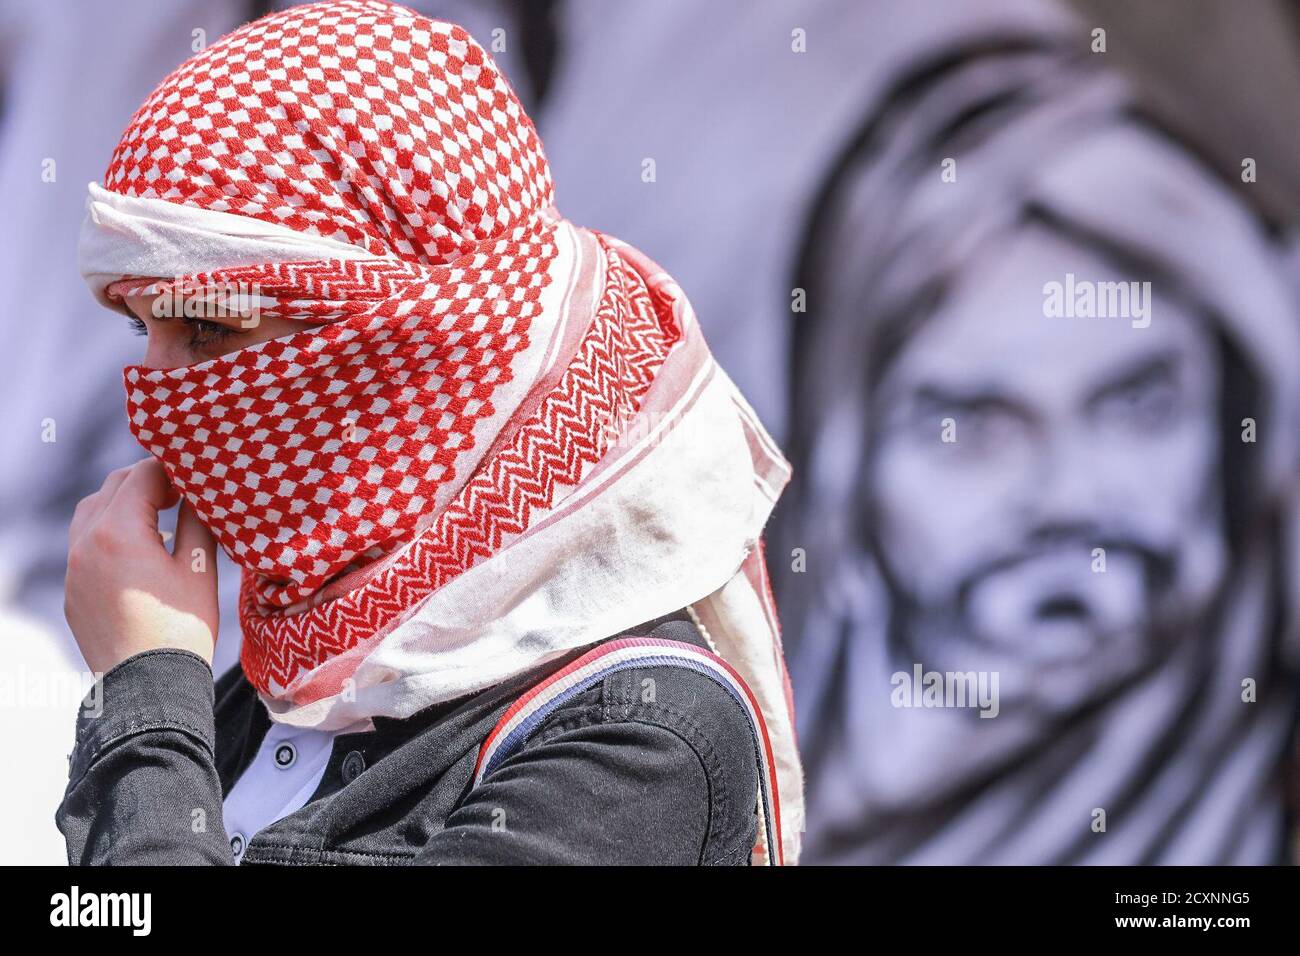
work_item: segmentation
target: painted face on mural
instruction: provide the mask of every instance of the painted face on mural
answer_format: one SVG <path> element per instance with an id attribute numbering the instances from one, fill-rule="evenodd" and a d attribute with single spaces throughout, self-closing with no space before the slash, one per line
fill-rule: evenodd
<path id="1" fill-rule="evenodd" d="M 867 491 L 878 547 L 890 576 L 920 615 L 955 623 L 964 635 L 1023 658 L 1058 661 L 1087 655 L 1103 641 L 1149 632 L 1171 616 L 1204 606 L 1222 574 L 1218 350 L 1210 328 L 1186 306 L 1153 288 L 1145 328 L 1123 316 L 1051 317 L 1044 308 L 1046 283 L 1129 280 L 1098 254 L 1043 226 L 1020 231 L 966 272 L 945 305 L 909 339 L 880 381 Z"/>

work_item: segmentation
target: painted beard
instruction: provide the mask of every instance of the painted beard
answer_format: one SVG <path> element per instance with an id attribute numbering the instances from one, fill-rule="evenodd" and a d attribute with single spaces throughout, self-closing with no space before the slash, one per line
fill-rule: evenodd
<path id="1" fill-rule="evenodd" d="M 895 611 L 891 623 L 895 652 L 930 669 L 957 672 L 998 672 L 1004 709 L 1021 707 L 1060 716 L 1114 692 L 1159 663 L 1180 641 L 1205 628 L 1209 609 L 1222 585 L 1225 547 L 1210 528 L 1176 551 L 1122 532 L 1100 535 L 1071 530 L 1056 534 L 1037 533 L 968 571 L 948 592 L 952 599 L 924 604 L 905 589 L 883 561 Z"/>

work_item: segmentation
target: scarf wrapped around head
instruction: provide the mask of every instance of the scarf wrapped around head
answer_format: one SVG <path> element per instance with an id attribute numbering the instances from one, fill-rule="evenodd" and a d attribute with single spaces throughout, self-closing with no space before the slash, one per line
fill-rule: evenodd
<path id="1" fill-rule="evenodd" d="M 779 850 L 792 860 L 801 827 L 800 777 L 777 625 L 761 556 L 760 531 L 789 473 L 787 464 L 705 346 L 689 304 L 663 269 L 626 244 L 570 224 L 554 210 L 549 170 L 534 128 L 492 59 L 462 30 L 374 0 L 344 0 L 301 7 L 248 24 L 182 65 L 144 102 L 121 139 L 101 187 L 92 184 L 80 250 L 83 273 L 101 302 L 117 308 L 129 294 L 176 294 L 178 303 L 236 289 L 249 313 L 302 320 L 303 330 L 185 368 L 124 370 L 131 428 L 242 571 L 243 668 L 277 722 L 334 730 L 377 715 L 400 717 L 492 684 L 682 607 L 753 690 L 767 723 L 784 824 Z"/>

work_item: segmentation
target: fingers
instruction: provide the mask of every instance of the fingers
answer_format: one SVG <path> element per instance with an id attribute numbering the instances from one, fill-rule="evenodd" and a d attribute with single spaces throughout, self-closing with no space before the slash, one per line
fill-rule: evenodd
<path id="1" fill-rule="evenodd" d="M 109 522 L 122 533 L 130 535 L 143 532 L 157 533 L 158 512 L 173 506 L 180 496 L 171 486 L 160 462 L 153 458 L 146 458 L 134 464 L 111 472 L 99 490 L 77 504 L 69 531 L 69 546 L 75 545 L 92 527 Z"/>
<path id="2" fill-rule="evenodd" d="M 115 470 L 107 476 L 98 493 L 108 503 L 136 465 L 129 465 Z"/>
<path id="3" fill-rule="evenodd" d="M 126 466 L 115 470 L 106 477 L 99 490 L 82 499 L 76 507 L 69 531 L 69 544 L 75 543 L 98 518 L 107 507 L 131 471 L 136 466 Z"/>
<path id="4" fill-rule="evenodd" d="M 190 503 L 182 500 L 178 513 L 175 539 L 174 556 L 179 560 L 204 569 L 214 567 L 216 542 L 214 537 L 207 527 L 203 525 Z M 195 551 L 203 551 L 202 564 L 195 564 L 199 560 Z"/>

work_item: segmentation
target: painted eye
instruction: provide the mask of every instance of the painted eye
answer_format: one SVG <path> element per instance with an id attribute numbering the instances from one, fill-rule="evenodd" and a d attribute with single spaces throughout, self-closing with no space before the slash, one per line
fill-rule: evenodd
<path id="1" fill-rule="evenodd" d="M 1150 431 L 1164 428 L 1177 418 L 1179 410 L 1179 395 L 1175 383 L 1165 379 L 1156 379 L 1136 383 L 1113 392 L 1098 403 L 1097 412 L 1100 419 L 1104 422 L 1135 431 Z"/>
<path id="2" fill-rule="evenodd" d="M 957 423 L 959 435 L 958 442 L 968 439 L 980 449 L 996 451 L 1009 445 L 1021 430 L 1022 422 L 1007 410 L 993 405 L 977 404 L 968 409 L 956 411 L 952 416 Z"/>

